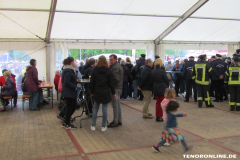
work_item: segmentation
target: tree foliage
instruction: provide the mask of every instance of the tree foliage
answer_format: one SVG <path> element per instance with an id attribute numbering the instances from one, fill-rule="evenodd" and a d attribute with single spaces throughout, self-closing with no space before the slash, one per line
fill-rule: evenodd
<path id="1" fill-rule="evenodd" d="M 115 53 L 123 55 L 132 56 L 132 50 L 122 49 L 123 50 L 118 49 L 120 50 L 114 49 L 80 49 L 82 50 L 78 49 L 69 49 L 70 54 L 74 59 L 78 59 L 79 61 L 80 57 L 80 51 L 81 53 L 81 59 L 86 59 L 87 57 L 91 57 L 97 55 L 105 53 L 113 53 L 113 54 Z M 145 54 L 145 50 L 136 50 L 136 58 L 140 57 L 141 54 Z"/>

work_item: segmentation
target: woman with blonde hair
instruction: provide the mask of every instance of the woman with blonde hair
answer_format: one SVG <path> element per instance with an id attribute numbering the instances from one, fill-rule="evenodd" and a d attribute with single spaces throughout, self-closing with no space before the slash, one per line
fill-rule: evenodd
<path id="1" fill-rule="evenodd" d="M 103 119 L 102 120 L 102 131 L 106 131 L 107 129 L 106 122 L 107 124 L 107 106 L 110 101 L 111 103 L 111 94 L 113 95 L 114 99 L 116 99 L 115 89 L 114 88 L 113 81 L 110 69 L 108 67 L 108 63 L 105 56 L 100 56 L 98 60 L 98 62 L 96 66 L 93 70 L 91 77 L 90 85 L 90 89 L 91 95 L 94 99 L 94 103 L 93 110 L 91 130 L 94 131 L 96 130 L 96 123 L 97 115 L 99 108 L 100 104 L 102 104 Z"/>
<path id="2" fill-rule="evenodd" d="M 155 68 L 152 70 L 151 75 L 152 80 L 153 84 L 153 89 L 155 97 L 157 101 L 156 102 L 156 121 L 159 122 L 163 122 L 163 111 L 161 105 L 162 100 L 163 102 L 165 90 L 168 88 L 169 84 L 168 78 L 166 72 L 164 68 L 164 65 L 161 59 L 159 57 L 155 62 Z"/>

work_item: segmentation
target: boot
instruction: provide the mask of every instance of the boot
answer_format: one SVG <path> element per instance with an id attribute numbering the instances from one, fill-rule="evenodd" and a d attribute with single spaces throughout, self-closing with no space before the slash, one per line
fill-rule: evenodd
<path id="1" fill-rule="evenodd" d="M 235 109 L 235 105 L 230 105 L 230 111 L 234 111 Z"/>
<path id="2" fill-rule="evenodd" d="M 240 106 L 236 106 L 236 111 L 240 111 Z"/>
<path id="3" fill-rule="evenodd" d="M 198 100 L 198 107 L 201 108 L 202 108 L 203 102 L 202 104 L 202 100 Z"/>
<path id="4" fill-rule="evenodd" d="M 214 107 L 214 104 L 213 106 L 211 102 L 210 102 L 209 106 L 207 101 L 205 101 L 206 107 Z"/>

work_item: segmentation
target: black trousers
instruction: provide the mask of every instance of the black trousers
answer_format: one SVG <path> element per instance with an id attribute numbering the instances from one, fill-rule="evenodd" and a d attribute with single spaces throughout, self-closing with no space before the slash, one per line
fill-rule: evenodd
<path id="1" fill-rule="evenodd" d="M 13 97 L 14 101 L 14 106 L 18 105 L 17 104 L 18 94 L 18 92 L 16 91 Z"/>
<path id="2" fill-rule="evenodd" d="M 131 79 L 128 84 L 128 96 L 131 97 L 132 97 L 133 88 Z"/>
<path id="3" fill-rule="evenodd" d="M 70 119 L 74 112 L 75 112 L 76 108 L 76 99 L 68 98 L 66 98 L 66 104 L 67 106 L 65 116 L 65 122 L 68 126 L 70 123 Z"/>
<path id="4" fill-rule="evenodd" d="M 213 90 L 214 92 L 214 87 L 211 79 L 211 82 L 209 86 L 210 86 L 209 89 L 209 93 L 211 97 L 214 95 Z"/>
<path id="5" fill-rule="evenodd" d="M 224 80 L 212 80 L 212 82 L 214 86 L 215 92 L 215 96 L 216 100 L 223 100 L 223 92 Z"/>
<path id="6" fill-rule="evenodd" d="M 196 83 L 197 94 L 197 98 L 198 102 L 200 101 L 204 101 L 208 103 L 208 105 L 212 104 L 210 103 L 210 99 L 208 89 L 209 91 L 209 86 L 207 85 L 201 85 Z"/>
<path id="7" fill-rule="evenodd" d="M 136 96 L 140 98 L 138 99 L 143 99 L 144 97 L 141 91 L 142 90 L 138 90 L 138 95 Z"/>
<path id="8" fill-rule="evenodd" d="M 181 78 L 176 78 L 174 82 L 175 84 L 175 90 L 177 96 L 179 92 L 179 90 L 181 80 Z"/>
<path id="9" fill-rule="evenodd" d="M 191 92 L 192 94 L 192 88 L 194 91 L 194 100 L 197 101 L 197 92 L 195 84 L 195 80 L 191 79 L 186 79 L 186 100 L 189 100 L 189 96 Z"/>
<path id="10" fill-rule="evenodd" d="M 237 108 L 239 108 L 240 110 L 240 85 L 238 86 L 234 86 L 230 85 L 228 86 L 230 95 L 230 100 L 229 105 L 231 106 L 235 106 L 236 104 Z"/>

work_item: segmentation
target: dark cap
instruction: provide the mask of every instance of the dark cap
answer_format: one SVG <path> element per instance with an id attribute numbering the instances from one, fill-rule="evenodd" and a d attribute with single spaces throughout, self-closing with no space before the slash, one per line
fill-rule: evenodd
<path id="1" fill-rule="evenodd" d="M 233 57 L 238 55 L 236 54 L 236 52 L 234 55 L 233 53 Z"/>
<path id="2" fill-rule="evenodd" d="M 141 54 L 141 57 L 145 58 L 146 55 L 145 54 Z"/>
<path id="3" fill-rule="evenodd" d="M 234 56 L 233 59 L 236 63 L 237 62 L 239 61 L 239 58 L 236 56 Z"/>
<path id="4" fill-rule="evenodd" d="M 226 58 L 231 60 L 231 58 L 230 57 Z"/>
<path id="5" fill-rule="evenodd" d="M 216 54 L 217 57 L 223 57 L 219 54 Z"/>
<path id="6" fill-rule="evenodd" d="M 194 58 L 194 56 L 190 56 L 189 58 Z"/>
<path id="7" fill-rule="evenodd" d="M 205 58 L 205 56 L 204 55 L 200 55 L 199 58 L 200 60 L 204 60 Z"/>
<path id="8" fill-rule="evenodd" d="M 211 58 L 216 58 L 216 56 L 212 56 Z"/>
<path id="9" fill-rule="evenodd" d="M 155 55 L 156 60 L 157 59 L 161 57 L 159 55 Z"/>

